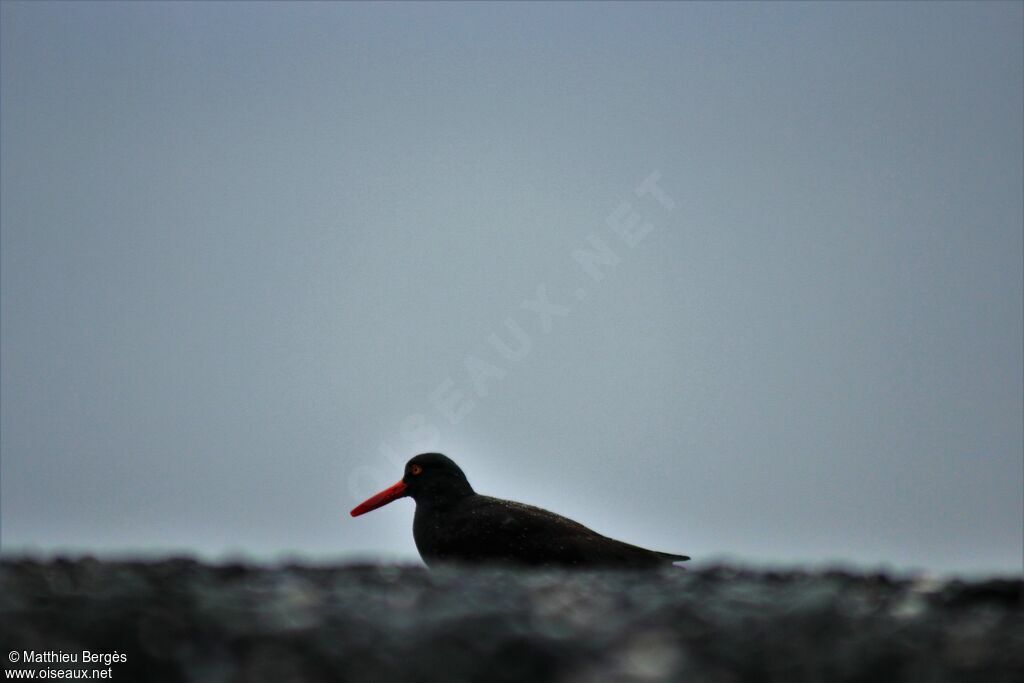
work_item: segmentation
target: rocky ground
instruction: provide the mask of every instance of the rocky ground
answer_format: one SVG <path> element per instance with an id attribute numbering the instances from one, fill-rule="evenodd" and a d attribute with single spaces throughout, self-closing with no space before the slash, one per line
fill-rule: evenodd
<path id="1" fill-rule="evenodd" d="M 130 563 L 87 559 L 46 561 L 7 559 L 0 564 L 0 642 L 6 667 L 54 671 L 107 670 L 111 680 L 196 683 L 336 681 L 357 683 L 555 681 L 562 683 L 684 681 L 980 681 L 1024 681 L 1024 584 L 1019 580 L 951 582 L 835 572 L 756 572 L 721 567 L 687 571 L 670 569 L 659 573 L 481 570 L 383 566 L 284 566 L 208 565 L 189 560 Z M 46 653 L 76 655 L 78 663 L 10 663 Z M 82 662 L 83 653 L 124 656 L 108 665 Z"/>

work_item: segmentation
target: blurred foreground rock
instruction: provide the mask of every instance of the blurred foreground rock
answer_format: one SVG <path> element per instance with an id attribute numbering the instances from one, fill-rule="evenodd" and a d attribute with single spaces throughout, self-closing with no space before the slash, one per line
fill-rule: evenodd
<path id="1" fill-rule="evenodd" d="M 480 570 L 382 566 L 280 566 L 208 565 L 184 559 L 145 563 L 62 560 L 47 562 L 7 559 L 0 566 L 0 642 L 6 667 L 13 670 L 9 652 L 119 653 L 127 661 L 110 664 L 111 680 L 150 682 L 271 682 L 332 681 L 353 683 L 503 681 L 579 683 L 678 681 L 976 681 L 988 683 L 1024 680 L 1024 588 L 1019 580 L 937 582 L 835 572 L 753 572 L 719 568 L 651 573 Z M 100 664 L 27 664 L 34 669 L 93 669 Z"/>

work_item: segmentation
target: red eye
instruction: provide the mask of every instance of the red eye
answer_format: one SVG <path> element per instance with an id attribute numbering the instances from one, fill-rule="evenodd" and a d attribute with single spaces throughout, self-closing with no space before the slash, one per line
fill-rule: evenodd
<path id="1" fill-rule="evenodd" d="M 420 465 L 415 464 L 410 466 L 410 473 L 413 475 L 418 475 L 422 473 L 423 469 Z"/>

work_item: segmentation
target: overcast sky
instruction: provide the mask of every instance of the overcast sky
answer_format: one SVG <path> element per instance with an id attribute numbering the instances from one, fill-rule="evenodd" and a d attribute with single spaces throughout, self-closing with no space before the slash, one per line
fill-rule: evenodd
<path id="1" fill-rule="evenodd" d="M 3 552 L 164 553 L 416 561 L 410 499 L 353 520 L 347 510 L 400 477 L 402 462 L 422 450 L 440 450 L 459 462 L 478 491 L 548 507 L 617 538 L 706 561 L 725 557 L 752 563 L 833 563 L 946 572 L 1021 571 L 1024 474 L 1022 348 L 1022 82 L 1022 3 L 572 4 L 2 3 L 0 450 Z"/>

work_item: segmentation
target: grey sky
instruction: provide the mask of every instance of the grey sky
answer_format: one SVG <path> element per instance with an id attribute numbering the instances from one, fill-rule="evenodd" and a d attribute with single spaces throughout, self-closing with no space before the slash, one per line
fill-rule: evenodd
<path id="1" fill-rule="evenodd" d="M 726 556 L 753 562 L 834 562 L 946 571 L 1022 569 L 1022 376 L 1022 85 L 1022 3 L 574 4 L 2 3 L 2 200 L 0 481 L 3 551 L 184 552 L 278 557 L 415 559 L 409 500 L 352 520 L 346 511 L 400 476 L 401 461 L 427 447 L 453 456 L 479 491 L 549 507 L 617 538 L 702 559 Z M 631 248 L 606 223 L 625 203 L 653 228 Z M 572 254 L 593 248 L 591 234 L 617 254 L 596 282 Z M 514 341 L 508 317 L 531 339 L 524 359 L 504 358 L 487 338 Z M 654 172 L 675 208 L 633 190 Z M 469 412 L 454 425 L 430 397 L 440 386 L 444 399 Z M 524 309 L 541 287 L 563 316 Z"/>

